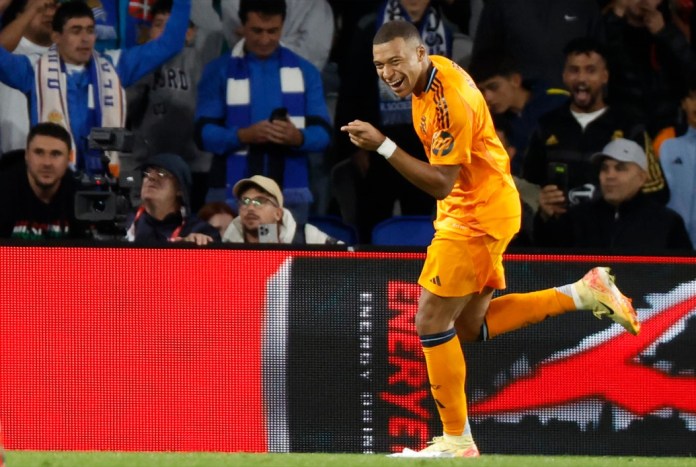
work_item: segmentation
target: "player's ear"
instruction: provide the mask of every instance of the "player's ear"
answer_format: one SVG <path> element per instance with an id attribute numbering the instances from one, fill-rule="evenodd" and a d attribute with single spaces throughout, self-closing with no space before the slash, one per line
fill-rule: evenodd
<path id="1" fill-rule="evenodd" d="M 426 54 L 426 51 L 424 46 L 423 45 L 419 45 L 417 48 L 417 56 L 419 61 L 421 61 L 425 58 Z"/>

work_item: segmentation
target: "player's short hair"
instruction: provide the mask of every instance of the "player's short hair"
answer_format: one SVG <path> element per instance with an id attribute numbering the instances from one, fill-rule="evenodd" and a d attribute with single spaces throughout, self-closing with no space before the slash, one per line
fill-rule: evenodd
<path id="1" fill-rule="evenodd" d="M 422 40 L 421 35 L 417 28 L 410 22 L 402 20 L 394 20 L 383 24 L 378 30 L 373 39 L 373 45 L 376 45 L 386 43 L 398 38 L 402 38 L 406 41 L 414 40 L 422 44 Z"/>
<path id="2" fill-rule="evenodd" d="M 285 20 L 287 8 L 285 0 L 241 0 L 238 12 L 239 19 L 243 25 L 248 21 L 248 15 L 250 12 L 254 12 L 262 16 L 273 16 L 280 15 L 283 21 Z"/>
<path id="3" fill-rule="evenodd" d="M 72 142 L 70 134 L 63 126 L 49 122 L 43 122 L 37 124 L 31 128 L 28 134 L 26 147 L 28 147 L 32 140 L 38 135 L 51 137 L 59 140 L 65 143 L 69 153 L 72 149 Z"/>
<path id="4" fill-rule="evenodd" d="M 65 25 L 70 19 L 87 17 L 95 21 L 93 10 L 88 5 L 78 0 L 73 0 L 60 4 L 56 11 L 52 21 L 52 29 L 56 32 L 62 33 Z"/>

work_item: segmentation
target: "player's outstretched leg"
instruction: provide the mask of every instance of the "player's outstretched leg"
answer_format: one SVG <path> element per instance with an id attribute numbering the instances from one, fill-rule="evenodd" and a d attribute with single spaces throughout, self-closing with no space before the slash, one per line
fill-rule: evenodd
<path id="1" fill-rule="evenodd" d="M 487 340 L 508 332 L 540 322 L 550 317 L 577 310 L 591 310 L 599 318 L 606 316 L 618 323 L 634 335 L 638 333 L 641 327 L 629 298 L 625 297 L 616 286 L 608 267 L 595 267 L 577 282 L 558 287 L 533 292 L 503 295 L 491 301 L 478 340 Z M 455 323 L 461 340 L 465 342 L 473 341 L 459 321 Z"/>
<path id="2" fill-rule="evenodd" d="M 577 294 L 579 308 L 592 310 L 594 315 L 599 318 L 606 316 L 622 326 L 632 334 L 637 335 L 640 331 L 641 325 L 629 298 L 625 297 L 615 284 L 615 279 L 609 267 L 596 267 L 591 270 L 581 279 L 574 284 L 574 289 Z"/>

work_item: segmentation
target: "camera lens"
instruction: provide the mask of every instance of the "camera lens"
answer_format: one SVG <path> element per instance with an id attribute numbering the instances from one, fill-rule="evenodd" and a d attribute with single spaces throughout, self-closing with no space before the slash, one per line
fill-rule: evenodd
<path id="1" fill-rule="evenodd" d="M 105 211 L 106 207 L 106 202 L 103 200 L 97 200 L 93 202 L 92 208 L 94 212 L 98 212 L 100 213 Z"/>

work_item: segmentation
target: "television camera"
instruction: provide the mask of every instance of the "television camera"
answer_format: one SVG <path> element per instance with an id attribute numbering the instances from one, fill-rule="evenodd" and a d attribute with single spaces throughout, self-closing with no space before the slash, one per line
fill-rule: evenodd
<path id="1" fill-rule="evenodd" d="M 121 157 L 126 157 L 132 152 L 134 144 L 134 136 L 132 132 L 122 128 L 109 128 L 101 127 L 92 129 L 88 137 L 89 149 L 101 152 L 104 169 L 103 174 L 93 174 L 81 173 L 77 174 L 79 188 L 75 196 L 75 219 L 91 224 L 94 238 L 122 238 L 125 234 L 127 227 L 127 218 L 132 210 L 131 191 L 136 184 L 134 174 L 120 173 L 113 175 L 107 168 L 113 157 L 109 157 L 108 153 L 114 151 L 119 153 Z"/>

